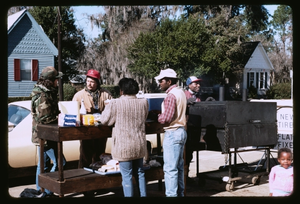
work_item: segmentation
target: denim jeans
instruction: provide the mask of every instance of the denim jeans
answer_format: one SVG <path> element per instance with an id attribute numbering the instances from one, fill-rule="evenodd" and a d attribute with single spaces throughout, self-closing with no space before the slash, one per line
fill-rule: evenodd
<path id="1" fill-rule="evenodd" d="M 163 165 L 165 184 L 165 188 L 166 192 L 165 193 L 167 197 L 183 197 L 185 188 L 184 183 L 184 160 L 183 156 L 185 143 L 187 138 L 187 134 L 184 128 L 182 126 L 176 130 L 169 130 L 165 131 L 164 135 L 163 146 L 163 151 L 164 167 Z"/>
<path id="2" fill-rule="evenodd" d="M 51 159 L 53 163 L 53 165 L 50 171 L 50 172 L 54 172 L 54 171 L 58 170 L 57 159 L 57 152 L 55 148 L 49 147 L 45 147 L 44 150 L 44 171 L 48 169 L 47 163 L 49 163 L 49 159 Z M 39 185 L 38 184 L 38 176 L 40 173 L 40 147 L 39 145 L 37 149 L 38 153 L 38 158 L 39 158 L 37 166 L 36 175 L 36 186 L 37 190 L 39 190 L 41 189 Z M 47 194 L 51 194 L 51 191 L 45 189 L 45 193 Z M 66 161 L 64 157 L 63 158 L 63 165 L 65 165 Z"/>
<path id="3" fill-rule="evenodd" d="M 146 184 L 145 175 L 143 167 L 143 158 L 127 161 L 121 161 L 119 162 L 120 170 L 122 177 L 122 183 L 124 195 L 126 197 L 133 197 L 134 195 L 134 189 L 133 185 L 132 176 L 134 176 L 139 190 L 139 196 L 142 197 L 146 197 Z"/>

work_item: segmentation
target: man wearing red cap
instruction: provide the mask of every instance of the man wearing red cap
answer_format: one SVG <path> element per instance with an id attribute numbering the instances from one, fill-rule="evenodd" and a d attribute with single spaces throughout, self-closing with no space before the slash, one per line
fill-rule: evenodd
<path id="1" fill-rule="evenodd" d="M 79 91 L 74 95 L 73 100 L 79 102 L 83 99 L 87 114 L 100 113 L 104 110 L 105 106 L 104 101 L 112 98 L 111 93 L 108 91 L 100 87 L 100 74 L 97 70 L 89 69 L 86 75 L 86 84 L 85 88 Z M 79 168 L 87 167 L 91 164 L 96 162 L 100 160 L 100 155 L 105 152 L 107 138 L 100 139 L 86 140 L 80 140 L 80 149 Z"/>

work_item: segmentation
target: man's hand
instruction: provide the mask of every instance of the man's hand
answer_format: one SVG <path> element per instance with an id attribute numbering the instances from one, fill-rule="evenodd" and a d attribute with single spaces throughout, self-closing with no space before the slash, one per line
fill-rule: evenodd
<path id="1" fill-rule="evenodd" d="M 155 110 L 151 110 L 150 112 L 149 110 L 148 117 L 150 119 L 156 121 L 158 120 L 158 116 L 161 112 L 162 111 Z"/>

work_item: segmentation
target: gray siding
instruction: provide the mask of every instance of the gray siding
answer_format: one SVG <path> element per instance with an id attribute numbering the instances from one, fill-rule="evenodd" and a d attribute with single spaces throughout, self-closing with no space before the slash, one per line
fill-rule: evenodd
<path id="1" fill-rule="evenodd" d="M 44 55 L 18 54 L 12 54 L 8 59 L 8 97 L 26 97 L 30 96 L 30 94 L 34 85 L 35 83 L 36 85 L 36 81 L 27 80 L 15 81 L 14 80 L 14 59 L 37 59 L 39 62 L 39 76 L 41 72 L 44 67 L 49 66 L 54 66 L 54 59 L 53 55 Z"/>

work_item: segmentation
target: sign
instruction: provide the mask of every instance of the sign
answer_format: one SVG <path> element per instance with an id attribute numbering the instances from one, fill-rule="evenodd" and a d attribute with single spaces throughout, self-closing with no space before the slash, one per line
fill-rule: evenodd
<path id="1" fill-rule="evenodd" d="M 288 148 L 293 149 L 293 110 L 292 106 L 278 106 L 277 104 L 278 109 L 277 110 L 277 118 L 278 138 L 278 142 L 276 146 L 275 145 L 275 149 L 279 149 L 284 147 Z"/>

